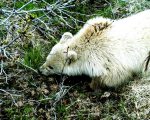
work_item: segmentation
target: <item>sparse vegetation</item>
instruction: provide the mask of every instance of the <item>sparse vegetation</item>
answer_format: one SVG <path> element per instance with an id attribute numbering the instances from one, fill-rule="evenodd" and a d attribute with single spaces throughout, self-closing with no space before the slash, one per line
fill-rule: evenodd
<path id="1" fill-rule="evenodd" d="M 75 119 L 80 120 L 94 120 L 98 119 L 105 120 L 146 120 L 150 119 L 150 81 L 142 79 L 140 82 L 136 78 L 124 87 L 117 90 L 108 89 L 97 92 L 91 91 L 88 87 L 88 85 L 90 78 L 84 77 L 67 78 L 66 76 L 48 77 L 40 76 L 37 72 L 38 68 L 44 61 L 51 48 L 60 38 L 65 31 L 69 31 L 75 34 L 89 18 L 96 16 L 101 16 L 118 19 L 146 9 L 150 9 L 150 1 L 148 0 L 94 0 L 24 0 L 20 1 L 2 0 L 0 3 L 0 119 L 5 120 L 39 120 L 46 119 L 71 120 Z"/>

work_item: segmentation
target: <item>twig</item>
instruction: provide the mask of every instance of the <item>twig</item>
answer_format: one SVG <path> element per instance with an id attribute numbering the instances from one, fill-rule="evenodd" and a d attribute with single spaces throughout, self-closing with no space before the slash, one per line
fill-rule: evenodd
<path id="1" fill-rule="evenodd" d="M 0 89 L 0 91 L 1 91 L 9 95 L 10 95 L 10 96 L 12 99 L 14 104 L 18 107 L 18 106 L 12 94 L 6 91 L 7 90 Z"/>
<path id="2" fill-rule="evenodd" d="M 81 101 L 78 99 L 72 103 L 70 103 L 72 104 L 67 107 L 66 106 L 66 110 L 67 110 L 72 106 Z"/>
<path id="3" fill-rule="evenodd" d="M 96 113 L 94 113 L 82 114 L 82 116 L 86 116 L 89 117 L 89 115 L 92 116 L 90 115 L 95 116 L 100 116 L 100 113 L 98 112 Z M 69 118 L 80 116 L 78 115 L 80 114 L 75 114 L 73 115 L 73 114 L 66 117 Z"/>
<path id="4" fill-rule="evenodd" d="M 44 24 L 47 30 L 51 30 L 50 29 L 46 24 L 45 22 L 38 18 L 35 19 L 39 21 L 43 24 Z"/>
<path id="5" fill-rule="evenodd" d="M 38 72 L 34 69 L 32 67 L 28 66 L 17 60 L 17 62 L 29 69 L 38 74 Z"/>
<path id="6" fill-rule="evenodd" d="M 18 36 L 15 38 L 2 48 L 6 49 L 5 48 L 10 46 L 11 45 L 21 37 L 19 36 Z"/>
<path id="7" fill-rule="evenodd" d="M 6 84 L 8 84 L 8 78 L 6 73 L 4 69 L 1 71 L 4 73 L 6 80 L 5 78 L 6 82 L 5 80 Z"/>
<path id="8" fill-rule="evenodd" d="M 9 18 L 15 13 L 13 11 L 9 12 L 11 13 L 7 18 L 2 21 L 0 25 L 2 25 L 9 20 Z M 2 12 L 4 12 L 3 9 Z"/>
<path id="9" fill-rule="evenodd" d="M 16 11 L 16 12 L 21 10 L 25 7 L 32 2 L 34 1 L 32 0 L 31 0 L 25 4 Z"/>
<path id="10" fill-rule="evenodd" d="M 5 75 L 5 81 L 7 85 L 8 83 L 8 78 L 6 73 L 4 69 L 4 59 L 9 59 L 9 57 L 7 55 L 6 49 L 5 49 L 2 47 L 0 47 L 0 57 L 1 55 L 0 62 L 0 75 L 4 75 L 3 74 Z"/>
<path id="11" fill-rule="evenodd" d="M 2 9 L 2 12 L 5 13 L 12 13 L 11 15 L 8 19 L 15 13 L 16 14 L 25 14 L 23 13 L 27 14 L 26 13 L 38 12 L 43 11 L 47 11 L 47 9 L 42 8 L 40 9 L 27 10 L 15 11 L 15 10 L 12 12 L 12 10 L 10 10 Z M 2 25 L 1 23 L 0 25 Z"/>
<path id="12" fill-rule="evenodd" d="M 57 106 L 56 105 L 68 92 L 72 87 L 70 87 L 62 85 L 61 87 L 60 85 L 60 88 L 59 93 L 58 91 L 55 95 L 55 103 L 54 101 L 53 106 Z M 67 88 L 68 88 L 68 89 L 67 90 Z"/>

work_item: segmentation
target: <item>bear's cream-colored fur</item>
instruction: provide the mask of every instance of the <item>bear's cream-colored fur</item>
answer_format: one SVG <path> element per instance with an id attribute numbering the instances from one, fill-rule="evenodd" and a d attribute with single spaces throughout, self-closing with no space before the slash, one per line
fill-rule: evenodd
<path id="1" fill-rule="evenodd" d="M 110 87 L 114 87 L 126 81 L 132 77 L 133 73 L 138 73 L 143 70 L 145 60 L 149 53 L 150 49 L 150 10 L 147 10 L 122 19 L 116 20 L 107 19 L 102 17 L 97 17 L 89 20 L 85 24 L 81 30 L 77 34 L 73 36 L 71 33 L 67 32 L 63 35 L 59 43 L 58 43 L 53 47 L 44 64 L 40 67 L 40 71 L 45 75 L 56 74 L 65 74 L 73 76 L 74 75 L 80 75 L 84 74 L 89 76 L 92 78 L 91 87 L 96 90 L 101 85 L 105 85 Z"/>

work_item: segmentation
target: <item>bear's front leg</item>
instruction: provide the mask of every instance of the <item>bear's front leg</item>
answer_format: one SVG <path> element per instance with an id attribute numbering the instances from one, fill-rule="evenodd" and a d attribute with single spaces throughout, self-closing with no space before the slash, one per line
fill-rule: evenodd
<path id="1" fill-rule="evenodd" d="M 94 77 L 96 78 L 92 78 L 92 80 L 90 84 L 90 88 L 94 90 L 100 90 L 102 86 L 103 87 L 104 86 L 103 81 L 102 83 L 101 77 Z"/>

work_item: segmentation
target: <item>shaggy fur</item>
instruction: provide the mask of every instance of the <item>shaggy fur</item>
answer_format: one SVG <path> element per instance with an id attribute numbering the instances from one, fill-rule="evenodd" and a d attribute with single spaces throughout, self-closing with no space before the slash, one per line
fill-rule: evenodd
<path id="1" fill-rule="evenodd" d="M 61 74 L 61 73 L 69 75 L 80 75 L 84 74 L 89 76 L 93 79 L 91 83 L 91 88 L 96 89 L 102 84 L 111 87 L 117 86 L 131 78 L 133 73 L 137 73 L 143 70 L 144 62 L 149 53 L 150 49 L 150 9 L 136 14 L 123 19 L 117 20 L 112 20 L 100 17 L 97 17 L 89 20 L 79 32 L 74 36 L 70 33 L 64 33 L 59 43 L 54 46 L 51 51 L 47 58 L 46 62 L 40 67 L 40 71 L 46 75 L 57 73 L 55 74 Z"/>

